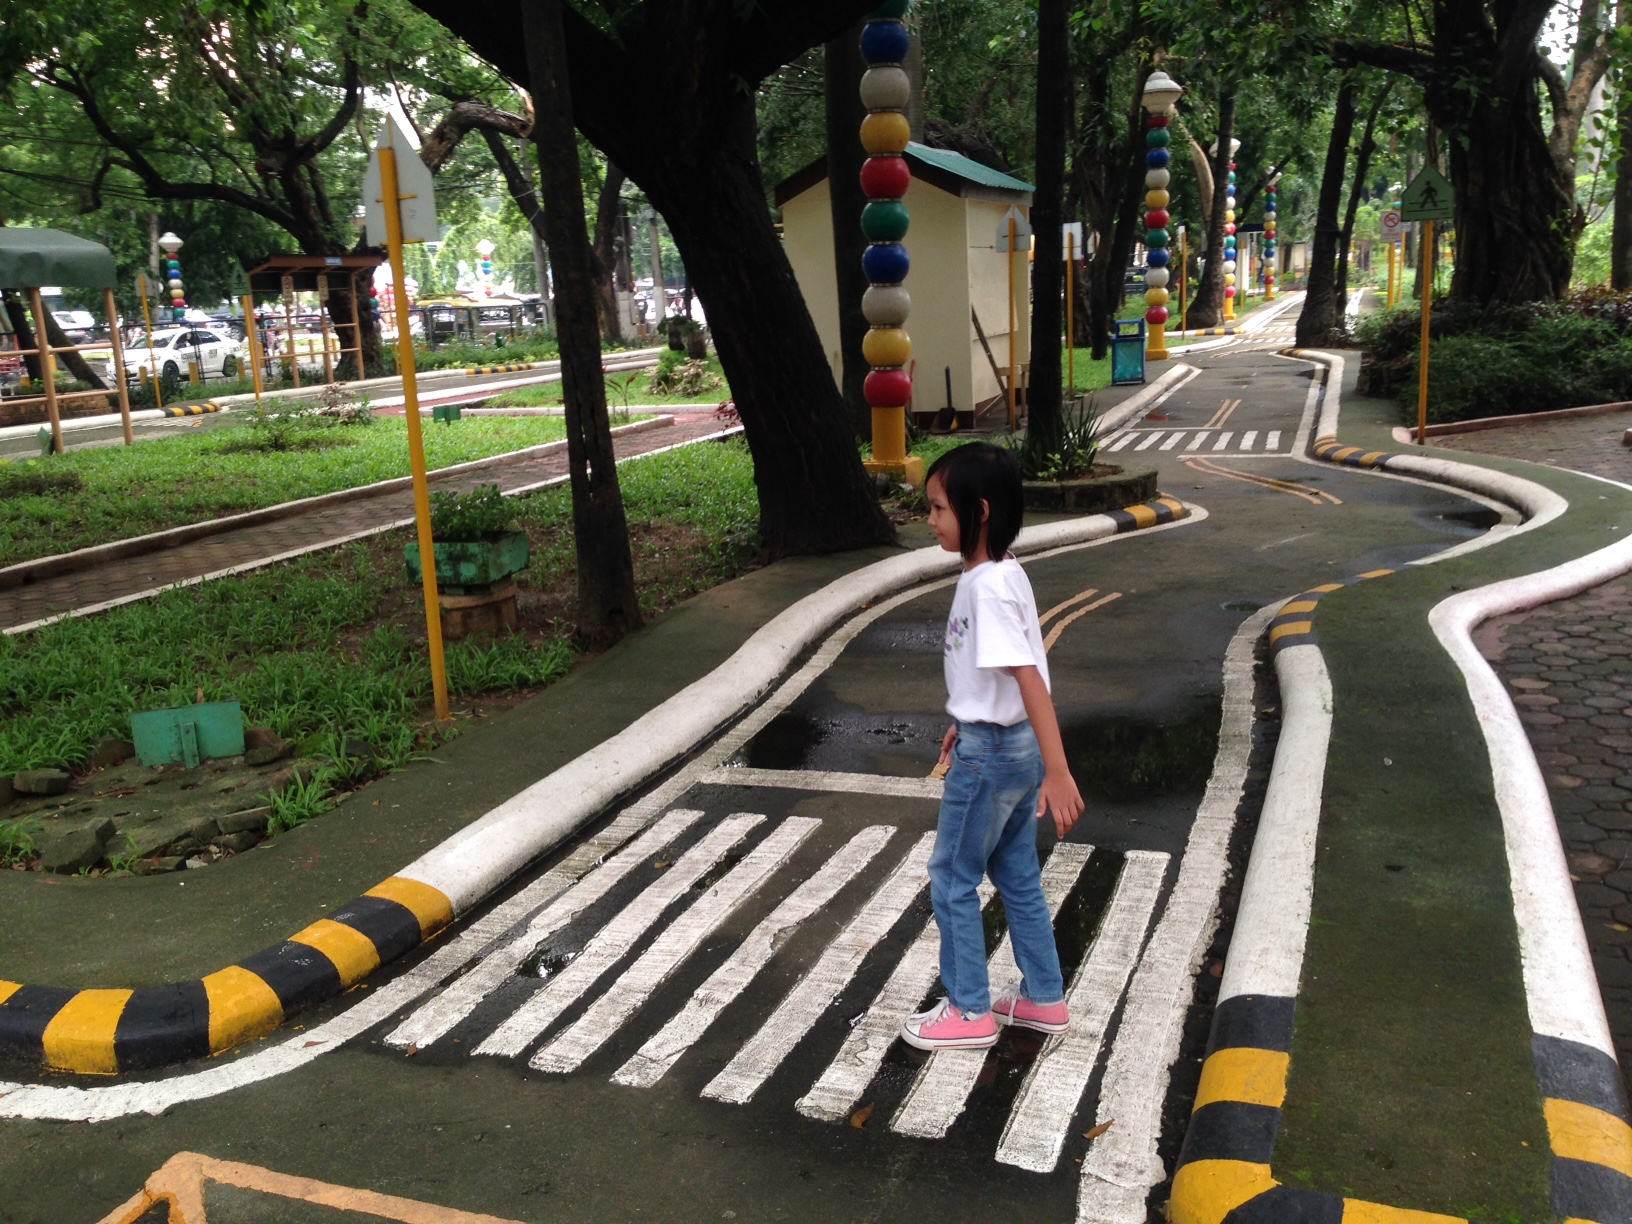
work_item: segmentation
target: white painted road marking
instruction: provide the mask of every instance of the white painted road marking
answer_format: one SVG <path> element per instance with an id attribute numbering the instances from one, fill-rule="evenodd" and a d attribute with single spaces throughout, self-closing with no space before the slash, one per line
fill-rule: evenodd
<path id="1" fill-rule="evenodd" d="M 757 892 L 822 822 L 817 818 L 789 817 L 712 888 L 680 915 L 581 1017 L 529 1060 L 533 1068 L 552 1073 L 570 1073 L 601 1047 L 734 910 Z"/>
<path id="2" fill-rule="evenodd" d="M 1165 451 L 1171 450 L 1184 438 L 1186 431 L 1174 431 L 1165 442 L 1161 445 L 1160 450 Z"/>
<path id="3" fill-rule="evenodd" d="M 1144 440 L 1139 443 L 1134 449 L 1137 451 L 1142 451 L 1147 449 L 1156 443 L 1163 435 L 1164 431 L 1159 430 L 1148 433 Z"/>
<path id="4" fill-rule="evenodd" d="M 873 794 L 904 798 L 918 798 L 939 801 L 945 784 L 938 779 L 810 770 L 781 770 L 723 766 L 699 779 L 706 784 L 751 787 L 756 786 L 843 793 Z"/>
<path id="5" fill-rule="evenodd" d="M 756 1033 L 721 1072 L 703 1089 L 702 1096 L 734 1104 L 747 1103 L 857 972 L 868 952 L 885 936 L 927 884 L 927 865 L 935 839 L 934 831 L 923 834 L 897 868 Z"/>
<path id="6" fill-rule="evenodd" d="M 960 1115 L 986 1061 L 987 1050 L 951 1049 L 934 1052 L 919 1072 L 891 1122 L 893 1131 L 922 1138 L 942 1138 Z M 1055 918 L 1093 852 L 1093 846 L 1057 842 L 1042 870 L 1042 887 L 1051 918 Z M 1011 935 L 1007 931 L 988 963 L 988 979 L 994 996 L 1007 986 L 1018 982 L 1020 975 L 1014 955 Z M 1077 1024 L 1073 999 L 1073 1028 Z"/>
<path id="7" fill-rule="evenodd" d="M 1111 452 L 1119 451 L 1126 447 L 1136 439 L 1137 434 L 1130 432 L 1125 435 L 1113 443 L 1106 449 Z"/>
<path id="8" fill-rule="evenodd" d="M 1107 1027 L 1120 1001 L 1143 944 L 1170 857 L 1165 853 L 1129 850 L 1108 910 L 1092 945 L 1074 977 L 1068 996 L 1073 1024 L 1067 1033 L 1050 1038 L 1030 1069 L 1007 1122 L 996 1153 L 996 1160 L 1037 1172 L 1052 1172 L 1059 1160 L 1070 1125 L 1099 1056 Z"/>
<path id="9" fill-rule="evenodd" d="M 579 955 L 535 993 L 473 1051 L 478 1054 L 515 1057 L 597 981 L 601 975 L 626 954 L 636 939 L 660 919 L 663 913 L 715 865 L 750 830 L 765 820 L 763 815 L 739 814 L 722 821 L 619 913 L 589 941 Z"/>
<path id="10" fill-rule="evenodd" d="M 1219 436 L 1213 448 L 1215 452 L 1222 451 L 1226 449 L 1230 440 L 1233 435 L 1233 431 L 1224 431 Z"/>
<path id="11" fill-rule="evenodd" d="M 1210 435 L 1211 431 L 1204 429 L 1197 432 L 1196 435 L 1186 448 L 1187 451 L 1194 451 L 1198 450 Z"/>
<path id="12" fill-rule="evenodd" d="M 1240 451 L 1251 451 L 1258 435 L 1258 430 L 1247 430 L 1242 436 L 1239 445 Z"/>
<path id="13" fill-rule="evenodd" d="M 872 1079 L 891 1045 L 898 1039 L 902 1022 L 916 1010 L 937 977 L 940 945 L 938 926 L 932 918 L 923 928 L 863 1016 L 852 1028 L 839 1052 L 810 1091 L 795 1104 L 802 1114 L 820 1120 L 836 1122 L 846 1118 Z M 989 881 L 983 880 L 978 889 L 982 907 L 996 893 Z"/>
<path id="14" fill-rule="evenodd" d="M 385 1040 L 387 1044 L 401 1048 L 430 1046 L 468 1016 L 484 998 L 514 975 L 517 968 L 537 946 L 605 894 L 635 868 L 703 817 L 701 810 L 679 809 L 670 811 L 618 856 L 600 866 L 537 915 L 520 935 L 491 951 L 480 964 L 451 983 L 446 989 L 410 1014 Z M 563 892 L 574 877 L 566 877 L 557 892 Z"/>
<path id="15" fill-rule="evenodd" d="M 864 869 L 896 831 L 893 826 L 880 825 L 864 828 L 765 918 L 721 966 L 696 990 L 685 1006 L 627 1062 L 611 1077 L 615 1083 L 644 1088 L 656 1083 L 703 1034 L 726 1007 L 737 998 L 788 937 L 808 917 L 830 902 L 834 895 Z"/>
<path id="16" fill-rule="evenodd" d="M 1265 450 L 1269 451 L 1279 451 L 1282 431 L 1278 430 L 1272 430 L 1267 433 Z"/>

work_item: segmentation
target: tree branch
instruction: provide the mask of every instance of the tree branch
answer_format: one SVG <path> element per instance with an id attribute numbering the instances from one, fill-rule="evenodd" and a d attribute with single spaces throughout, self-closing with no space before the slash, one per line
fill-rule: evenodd
<path id="1" fill-rule="evenodd" d="M 528 138 L 532 125 L 529 117 L 508 112 L 474 99 L 462 99 L 454 102 L 447 115 L 423 138 L 420 151 L 421 160 L 434 173 L 442 169 L 464 136 L 472 130 L 482 131 L 485 136 L 492 134 L 523 139 Z M 494 147 L 489 139 L 489 149 Z"/>

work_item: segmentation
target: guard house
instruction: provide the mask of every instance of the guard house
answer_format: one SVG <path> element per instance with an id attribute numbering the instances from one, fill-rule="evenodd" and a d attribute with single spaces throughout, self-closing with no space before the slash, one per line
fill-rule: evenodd
<path id="1" fill-rule="evenodd" d="M 904 242 L 912 261 L 906 285 L 913 303 L 906 326 L 913 340 L 914 412 L 931 412 L 947 406 L 947 380 L 950 373 L 951 404 L 957 411 L 980 410 L 1003 396 L 1012 340 L 1018 383 L 1023 389 L 1030 348 L 1029 242 L 1022 237 L 1014 261 L 1015 334 L 1010 337 L 1008 258 L 997 246 L 998 232 L 1012 206 L 1029 218 L 1032 186 L 951 151 L 909 142 L 905 154 L 914 180 L 905 198 L 912 220 Z M 838 381 L 842 371 L 832 224 L 826 162 L 822 157 L 777 185 L 774 198 L 782 211 L 784 246 Z"/>

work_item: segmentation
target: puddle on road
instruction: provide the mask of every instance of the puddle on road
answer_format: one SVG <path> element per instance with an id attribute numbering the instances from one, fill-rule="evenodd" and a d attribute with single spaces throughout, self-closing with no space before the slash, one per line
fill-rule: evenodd
<path id="1" fill-rule="evenodd" d="M 1216 752 L 1221 703 L 1216 695 L 1197 703 L 1195 713 L 1180 723 L 1161 723 L 1146 719 L 1113 717 L 1064 722 L 1061 729 L 1068 760 L 1081 790 L 1097 800 L 1121 804 L 1184 791 L 1204 790 Z"/>
<path id="2" fill-rule="evenodd" d="M 1475 505 L 1465 509 L 1436 513 L 1425 510 L 1418 513 L 1416 519 L 1433 529 L 1447 531 L 1458 536 L 1470 538 L 1483 534 L 1502 522 L 1502 515 L 1493 508 Z"/>
<path id="3" fill-rule="evenodd" d="M 795 708 L 775 716 L 737 755 L 736 762 L 750 768 L 785 770 L 823 768 L 814 759 L 823 744 L 852 747 L 872 760 L 880 753 L 898 756 L 892 749 L 905 749 L 905 756 L 928 756 L 930 764 L 938 753 L 942 731 L 915 725 L 909 716 L 868 714 L 819 719 Z M 879 771 L 860 762 L 844 764 L 844 768 Z M 941 726 L 945 716 L 935 715 L 933 726 Z"/>

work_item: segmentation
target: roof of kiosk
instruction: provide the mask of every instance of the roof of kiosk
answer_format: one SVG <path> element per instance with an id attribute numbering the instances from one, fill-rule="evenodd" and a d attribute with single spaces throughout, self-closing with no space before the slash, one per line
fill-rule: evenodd
<path id="1" fill-rule="evenodd" d="M 116 287 L 118 282 L 115 261 L 108 247 L 56 229 L 2 226 L 0 230 L 0 286 L 10 289 L 33 289 L 48 286 L 63 286 L 100 289 Z"/>
<path id="2" fill-rule="evenodd" d="M 1033 185 L 953 151 L 935 148 L 909 141 L 904 154 L 909 163 L 913 177 L 955 195 L 968 195 L 971 187 L 1013 198 L 1016 203 L 1029 204 Z M 778 207 L 827 179 L 825 154 L 777 184 L 774 193 Z"/>

